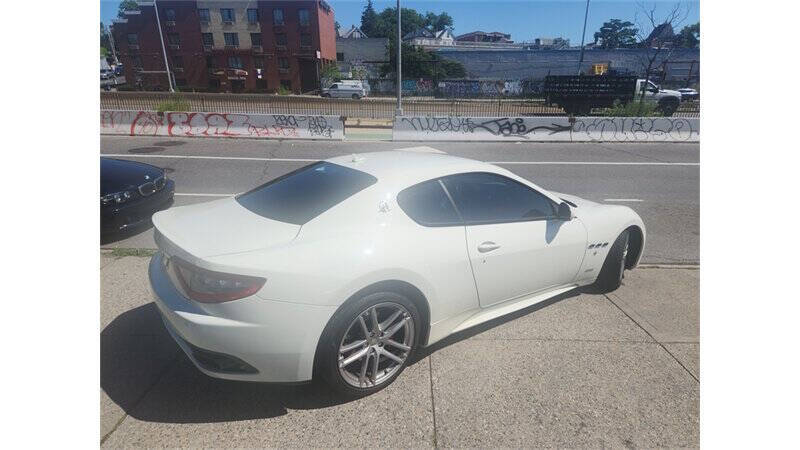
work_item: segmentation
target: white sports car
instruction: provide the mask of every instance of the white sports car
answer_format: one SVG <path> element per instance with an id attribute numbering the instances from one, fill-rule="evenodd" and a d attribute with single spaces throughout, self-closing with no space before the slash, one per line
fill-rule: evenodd
<path id="1" fill-rule="evenodd" d="M 389 385 L 402 371 L 417 348 L 430 345 L 455 332 L 532 305 L 575 288 L 592 284 L 605 292 L 619 287 L 625 269 L 636 267 L 643 251 L 646 230 L 640 217 L 629 207 L 599 204 L 576 197 L 548 191 L 498 166 L 441 154 L 395 151 L 338 157 L 311 164 L 233 198 L 169 209 L 153 215 L 158 251 L 152 259 L 148 272 L 156 303 L 169 332 L 199 370 L 213 377 L 269 382 L 303 382 L 318 374 L 337 390 L 352 395 L 366 395 Z"/>

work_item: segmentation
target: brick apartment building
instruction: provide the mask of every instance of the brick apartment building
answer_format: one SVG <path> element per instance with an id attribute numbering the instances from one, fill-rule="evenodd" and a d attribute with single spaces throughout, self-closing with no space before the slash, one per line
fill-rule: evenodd
<path id="1" fill-rule="evenodd" d="M 128 84 L 149 90 L 167 90 L 168 86 L 155 9 L 157 4 L 167 58 L 177 87 L 182 90 L 199 89 L 226 92 L 275 92 L 281 86 L 295 93 L 307 92 L 318 88 L 319 72 L 322 66 L 336 61 L 336 39 L 333 9 L 323 0 L 267 1 L 209 1 L 163 0 L 155 2 L 139 2 L 139 10 L 126 12 L 124 18 L 115 20 L 111 28 Z"/>

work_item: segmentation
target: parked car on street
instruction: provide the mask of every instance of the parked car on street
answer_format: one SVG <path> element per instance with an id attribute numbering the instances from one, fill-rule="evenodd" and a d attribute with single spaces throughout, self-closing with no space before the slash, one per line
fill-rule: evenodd
<path id="1" fill-rule="evenodd" d="M 681 100 L 681 95 L 678 91 L 662 89 L 653 82 L 633 76 L 604 75 L 596 76 L 570 76 L 550 75 L 545 77 L 543 91 L 548 105 L 558 104 L 569 115 L 588 115 L 592 108 L 603 108 L 612 107 L 615 102 L 625 104 L 638 98 L 643 92 L 645 102 L 655 103 L 664 116 L 671 116 L 677 109 Z"/>
<path id="2" fill-rule="evenodd" d="M 676 90 L 681 94 L 681 101 L 692 100 L 699 100 L 699 93 L 697 90 L 689 88 L 681 88 Z"/>
<path id="3" fill-rule="evenodd" d="M 570 195 L 550 192 L 496 165 L 446 155 L 405 151 L 393 151 L 342 156 L 308 165 L 237 196 L 199 204 L 177 207 L 154 214 L 155 239 L 159 250 L 150 261 L 149 276 L 156 303 L 168 331 L 199 370 L 212 377 L 265 382 L 303 382 L 317 374 L 338 391 L 355 396 L 373 393 L 391 383 L 404 369 L 417 349 L 431 345 L 454 333 L 538 303 L 581 286 L 592 285 L 606 293 L 620 286 L 625 270 L 636 267 L 645 245 L 645 227 L 639 215 L 626 206 L 600 204 Z"/>
<path id="4" fill-rule="evenodd" d="M 101 234 L 107 235 L 124 231 L 148 223 L 153 213 L 172 205 L 174 193 L 174 182 L 167 177 L 165 170 L 145 163 L 101 157 L 100 174 L 100 190 Z"/>
<path id="5" fill-rule="evenodd" d="M 329 87 L 321 89 L 321 97 L 331 97 L 348 98 L 359 99 L 365 97 L 367 93 L 363 85 L 360 81 L 344 81 L 335 83 Z"/>

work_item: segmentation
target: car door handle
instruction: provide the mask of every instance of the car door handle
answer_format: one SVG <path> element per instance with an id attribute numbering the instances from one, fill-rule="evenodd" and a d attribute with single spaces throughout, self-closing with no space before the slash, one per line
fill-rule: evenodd
<path id="1" fill-rule="evenodd" d="M 484 253 L 492 251 L 500 247 L 501 246 L 491 241 L 487 241 L 482 243 L 481 243 L 477 248 L 480 253 Z"/>

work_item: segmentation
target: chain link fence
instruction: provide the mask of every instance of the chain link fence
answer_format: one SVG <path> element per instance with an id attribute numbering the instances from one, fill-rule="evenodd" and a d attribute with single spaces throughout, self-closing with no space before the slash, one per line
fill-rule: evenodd
<path id="1" fill-rule="evenodd" d="M 179 98 L 187 103 L 190 111 L 207 112 L 312 115 L 339 115 L 344 117 L 392 120 L 395 114 L 396 100 L 390 97 L 376 98 L 365 98 L 360 100 L 291 95 L 287 96 L 260 94 L 200 93 L 187 93 L 173 94 L 162 92 L 101 92 L 101 110 L 157 110 L 159 104 Z M 559 107 L 546 105 L 543 99 L 421 99 L 412 97 L 401 101 L 405 115 L 436 115 L 486 117 L 511 116 L 562 116 L 567 114 Z M 700 111 L 699 101 L 687 101 L 681 103 L 674 116 L 679 117 L 698 118 Z M 591 115 L 603 115 L 602 111 L 594 110 Z"/>

